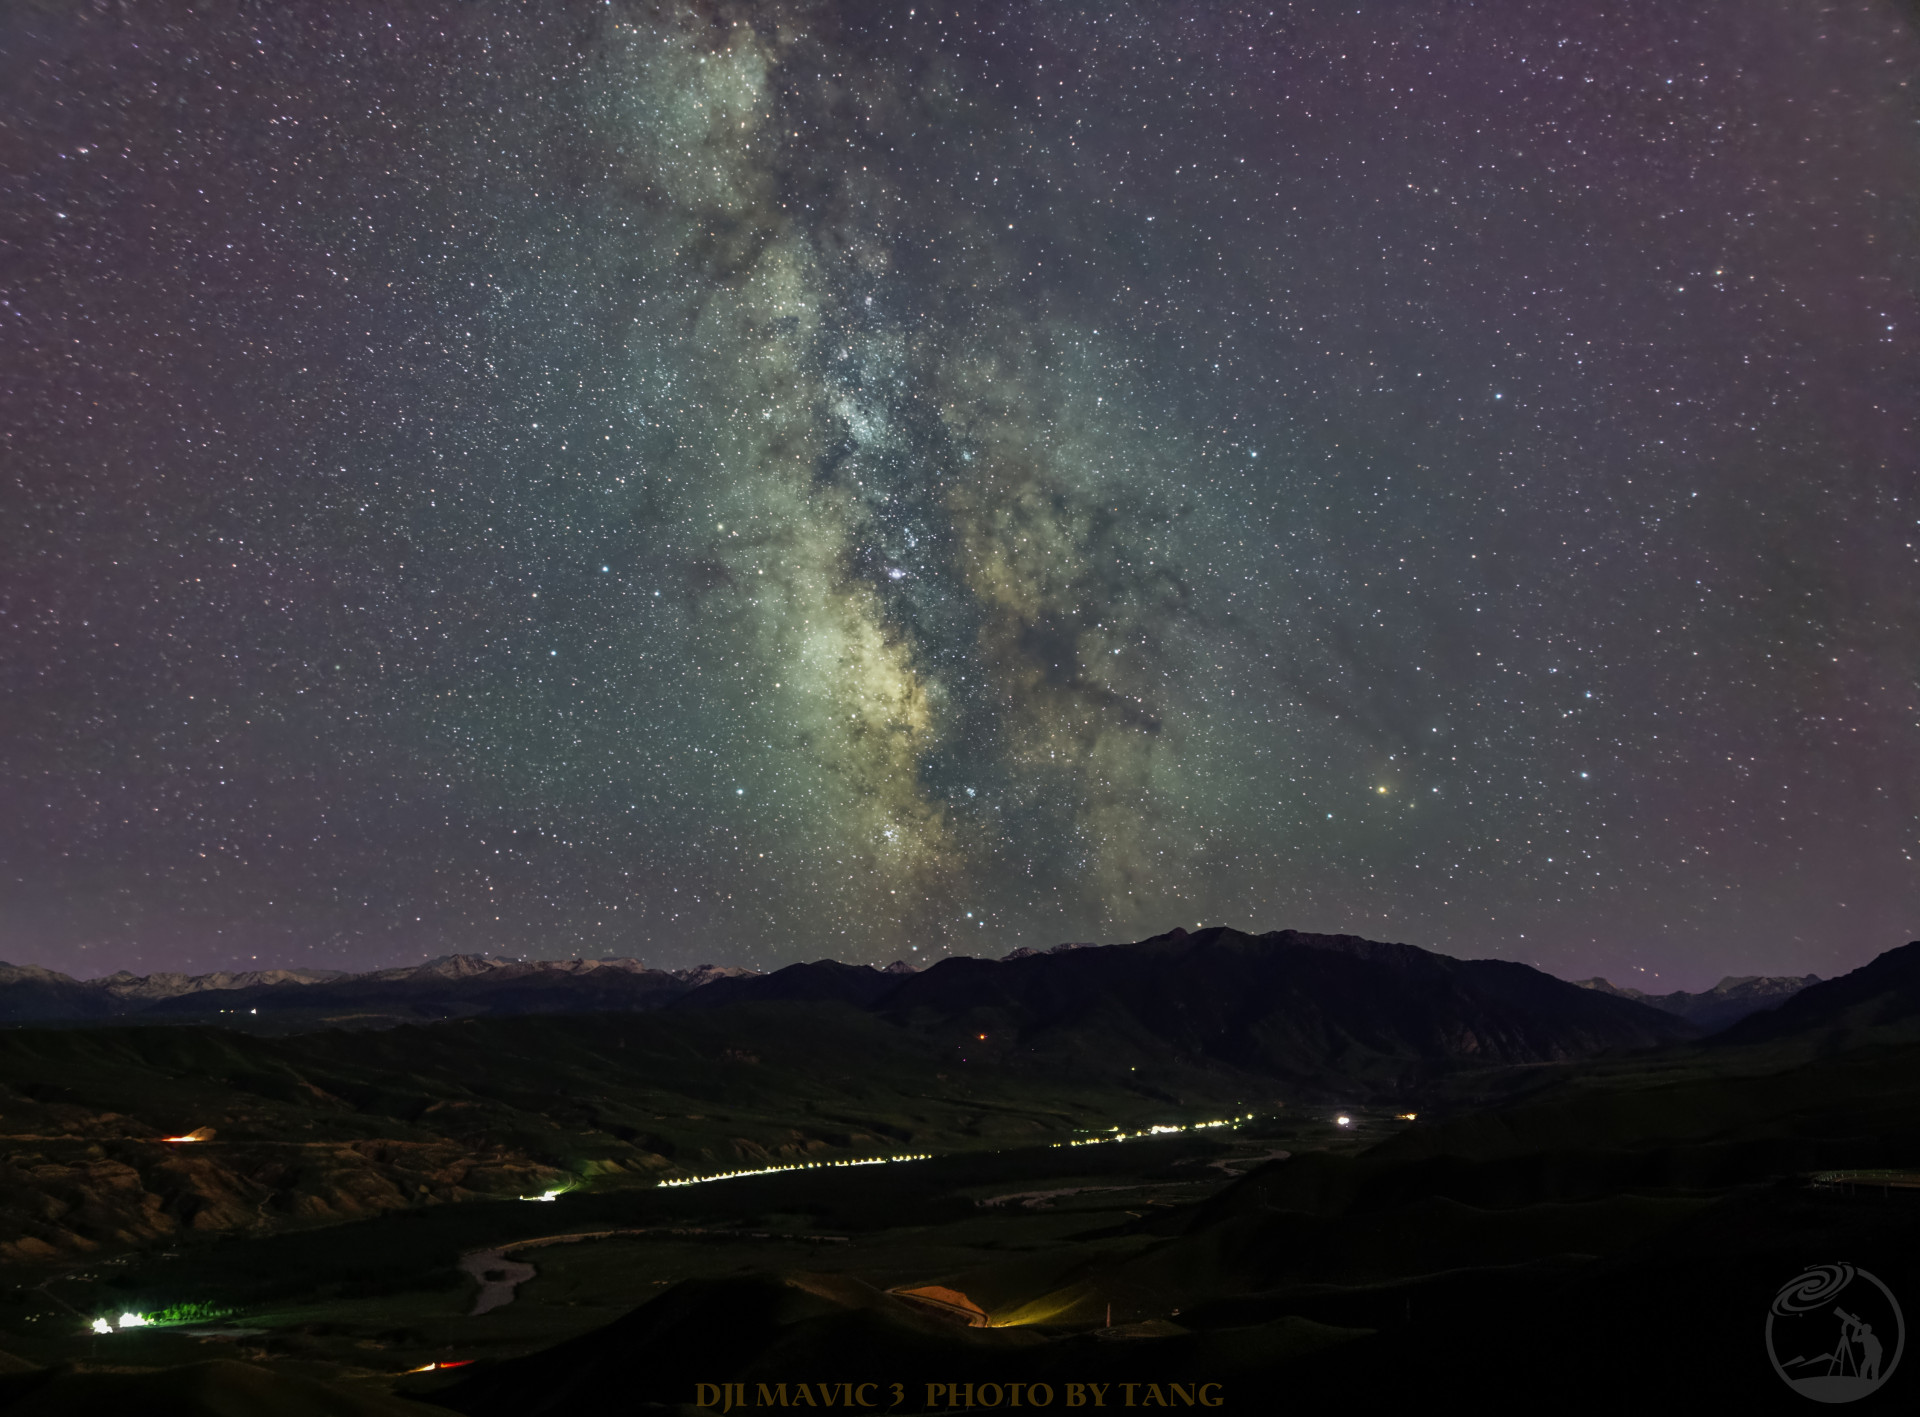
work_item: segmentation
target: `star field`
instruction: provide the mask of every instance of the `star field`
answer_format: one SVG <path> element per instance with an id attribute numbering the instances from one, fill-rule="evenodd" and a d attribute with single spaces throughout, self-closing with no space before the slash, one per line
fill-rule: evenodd
<path id="1" fill-rule="evenodd" d="M 1674 989 L 1742 973 L 1838 973 L 1920 932 L 1918 571 L 1920 47 L 1912 9 L 1873 3 L 1178 5 L 611 4 L 14 10 L 3 27 L 1 694 L 0 956 L 81 973 L 262 964 L 366 968 L 455 951 L 770 965 L 825 955 L 877 961 L 1139 936 L 1197 922 L 1351 932 Z"/>

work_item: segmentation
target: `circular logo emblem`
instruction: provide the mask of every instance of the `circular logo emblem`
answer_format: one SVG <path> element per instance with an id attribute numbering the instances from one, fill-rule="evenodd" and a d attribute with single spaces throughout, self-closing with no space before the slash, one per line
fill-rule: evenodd
<path id="1" fill-rule="evenodd" d="M 1870 1395 L 1890 1377 L 1899 1364 L 1904 1346 L 1904 1321 L 1898 1301 L 1877 1277 L 1848 1263 L 1813 1266 L 1781 1287 L 1771 1303 L 1766 1325 L 1766 1342 L 1774 1368 L 1788 1385 L 1810 1399 L 1825 1403 L 1847 1403 Z"/>

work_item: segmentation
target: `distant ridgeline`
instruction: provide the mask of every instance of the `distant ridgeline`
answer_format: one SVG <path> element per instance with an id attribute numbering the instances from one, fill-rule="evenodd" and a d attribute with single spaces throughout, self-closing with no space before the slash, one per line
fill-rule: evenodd
<path id="1" fill-rule="evenodd" d="M 444 1018 L 653 1009 L 714 980 L 753 972 L 707 965 L 680 971 L 655 970 L 629 958 L 530 962 L 483 955 L 452 955 L 417 965 L 360 973 L 309 969 L 136 976 L 126 972 L 84 982 L 44 968 L 0 963 L 0 1024 L 165 1023 L 214 1023 L 255 1032 L 280 1033 L 330 1027 L 385 1027 Z"/>
<path id="2" fill-rule="evenodd" d="M 1630 988 L 1619 988 L 1600 977 L 1576 982 L 1581 986 L 1618 997 L 1629 998 L 1681 1017 L 1710 1032 L 1718 1031 L 1751 1014 L 1774 1008 L 1809 986 L 1822 982 L 1819 975 L 1809 974 L 1801 977 L 1783 976 L 1727 976 L 1709 990 L 1697 993 L 1678 991 L 1657 995 Z"/>
<path id="3" fill-rule="evenodd" d="M 707 1007 L 746 1000 L 835 1001 L 885 1011 L 922 1008 L 956 988 L 977 993 L 986 979 L 1027 981 L 1041 988 L 1122 985 L 1156 973 L 1145 960 L 1193 957 L 1236 975 L 1236 986 L 1263 982 L 1242 976 L 1254 960 L 1305 947 L 1388 969 L 1395 979 L 1446 978 L 1454 987 L 1533 977 L 1529 1006 L 1571 1007 L 1559 981 L 1510 962 L 1454 960 L 1409 946 L 1286 931 L 1253 936 L 1221 928 L 1190 935 L 1179 929 L 1135 946 L 1061 945 L 1050 951 L 1016 948 L 1001 965 L 1092 951 L 1072 964 L 1027 966 L 1003 976 L 988 960 L 953 959 L 927 972 L 939 985 L 904 984 L 919 973 L 902 961 L 881 969 L 823 961 L 768 973 L 709 965 L 674 971 L 653 969 L 631 958 L 528 961 L 484 955 L 451 955 L 421 964 L 361 973 L 306 969 L 135 976 L 125 971 L 85 982 L 49 969 L 0 963 L 0 1025 L 153 1024 L 211 1023 L 251 1032 L 281 1034 L 327 1028 L 375 1028 L 453 1018 L 650 1010 L 670 1006 Z M 1820 978 L 1729 977 L 1705 993 L 1648 994 L 1598 978 L 1578 982 L 1580 989 L 1649 1006 L 1711 1033 L 1791 997 Z M 1664 1033 L 1635 1041 L 1665 1041 Z"/>

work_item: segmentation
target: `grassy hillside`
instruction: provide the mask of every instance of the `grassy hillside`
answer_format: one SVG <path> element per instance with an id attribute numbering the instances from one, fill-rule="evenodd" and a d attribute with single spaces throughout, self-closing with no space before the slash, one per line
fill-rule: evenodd
<path id="1" fill-rule="evenodd" d="M 1266 1101 L 1246 1078 L 1197 1068 L 1157 1067 L 1150 1085 L 1124 1066 L 1065 1080 L 1015 1058 L 982 1061 L 844 1006 L 771 1004 L 713 1012 L 478 1020 L 381 1032 L 263 1039 L 192 1027 L 0 1032 L 0 1255 L 21 1261 L 171 1240 L 177 1236 L 335 1222 L 398 1208 L 591 1184 L 614 1187 L 744 1167 L 1009 1145 L 1064 1137 L 1087 1125 L 1170 1119 L 1188 1109 Z M 212 1140 L 175 1145 L 158 1140 L 212 1127 Z"/>
<path id="2" fill-rule="evenodd" d="M 1501 961 L 1458 961 L 1402 945 L 1284 932 L 1258 937 L 1222 929 L 1001 961 L 951 959 L 918 974 L 894 975 L 827 962 L 705 985 L 664 1010 L 467 1019 L 395 1028 L 263 1038 L 194 1026 L 0 1031 L 1 1257 L 29 1260 L 160 1242 L 182 1234 L 261 1231 L 356 1218 L 395 1208 L 821 1160 L 1014 1145 L 1068 1136 L 1074 1129 L 1295 1104 L 1306 1098 L 1400 1096 L 1494 1067 L 1525 1068 L 1644 1048 L 1691 1035 L 1683 1021 Z M 498 970 L 473 980 L 399 981 L 433 990 L 530 989 L 525 971 Z M 606 978 L 627 989 L 645 977 L 600 971 L 563 982 L 571 1008 Z M 326 992 L 387 986 L 360 980 L 279 987 L 287 1007 Z M 212 1139 L 171 1145 L 159 1139 L 209 1128 Z"/>

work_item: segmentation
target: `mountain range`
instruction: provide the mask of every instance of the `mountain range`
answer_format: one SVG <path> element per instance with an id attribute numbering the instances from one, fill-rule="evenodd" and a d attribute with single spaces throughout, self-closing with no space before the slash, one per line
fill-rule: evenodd
<path id="1" fill-rule="evenodd" d="M 1807 987 L 1821 982 L 1820 976 L 1810 974 L 1803 976 L 1726 976 L 1710 989 L 1695 993 L 1682 991 L 1654 994 L 1631 988 L 1620 988 L 1599 977 L 1578 981 L 1579 986 L 1614 996 L 1632 999 L 1688 1020 L 1708 1032 L 1715 1032 L 1757 1012 L 1774 1008 Z"/>
<path id="2" fill-rule="evenodd" d="M 658 970 L 627 958 L 536 961 L 456 954 L 413 965 L 361 973 L 311 969 L 136 976 L 125 971 L 85 982 L 45 968 L 0 963 L 0 1024 L 90 1023 L 132 1021 L 158 1023 L 213 1022 L 257 1032 L 290 1032 L 322 1027 L 378 1027 L 448 1018 L 539 1013 L 622 1011 L 657 1007 L 714 981 L 754 972 L 710 964 L 679 971 Z"/>
<path id="3" fill-rule="evenodd" d="M 924 1006 L 929 985 L 902 990 L 902 981 L 921 972 L 901 961 L 880 969 L 831 961 L 795 965 L 772 973 L 706 964 L 693 969 L 661 970 L 630 958 L 531 961 L 480 954 L 454 954 L 414 965 L 356 973 L 315 968 L 137 976 L 125 971 L 86 982 L 49 969 L 0 963 L 0 1026 L 119 1022 L 168 1023 L 206 1022 L 260 1033 L 289 1033 L 329 1027 L 369 1028 L 453 1018 L 645 1010 L 670 1006 L 709 1008 L 744 1000 L 835 1001 L 888 1012 Z M 1708 992 L 1651 994 L 1596 979 L 1579 981 L 1579 988 L 1651 1007 L 1710 1033 L 1778 1004 L 1820 978 L 1729 976 Z M 1020 966 L 1012 974 L 980 973 L 990 960 L 948 960 L 933 969 L 958 964 L 969 979 L 1030 979 L 1072 992 L 1089 965 L 1026 965 L 1024 961 L 1078 957 L 1107 947 L 1068 943 L 1051 950 L 1017 949 L 997 963 Z M 1200 935 L 1217 942 L 1230 936 L 1302 943 L 1346 940 L 1347 944 L 1319 946 L 1352 956 L 1364 942 L 1376 963 L 1398 948 L 1403 963 L 1449 958 L 1412 948 L 1285 931 L 1252 938 L 1232 931 L 1175 932 L 1159 937 L 1163 954 Z M 1455 962 L 1452 979 L 1490 979 L 1504 968 L 1499 961 Z M 949 970 L 936 994 L 960 977 Z"/>
<path id="4" fill-rule="evenodd" d="M 1714 1038 L 1716 1047 L 1793 1045 L 1822 1055 L 1870 1044 L 1905 1044 L 1920 1038 L 1920 940 L 1884 953 L 1845 976 L 1809 985 L 1774 1008 L 1747 1016 Z"/>
<path id="5" fill-rule="evenodd" d="M 1127 946 L 1024 951 L 999 961 L 959 957 L 898 975 L 831 962 L 793 965 L 770 974 L 721 980 L 674 1002 L 677 1009 L 711 1009 L 742 1002 L 831 1001 L 849 1004 L 978 1057 L 1043 1059 L 1068 1072 L 1105 1068 L 1121 1058 L 1136 1066 L 1164 1059 L 1330 1085 L 1405 1086 L 1439 1068 L 1543 1063 L 1681 1041 L 1698 1035 L 1695 1026 L 1647 1005 L 1574 986 L 1523 964 L 1497 960 L 1460 960 L 1406 945 L 1286 930 L 1255 935 L 1218 927 L 1190 933 L 1182 928 Z"/>

